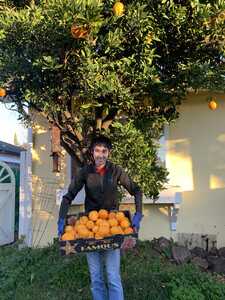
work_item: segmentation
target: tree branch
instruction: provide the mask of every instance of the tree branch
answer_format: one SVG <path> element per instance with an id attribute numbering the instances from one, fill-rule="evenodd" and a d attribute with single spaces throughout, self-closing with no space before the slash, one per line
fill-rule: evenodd
<path id="1" fill-rule="evenodd" d="M 62 134 L 61 136 L 61 144 L 62 146 L 70 156 L 74 159 L 75 159 L 76 162 L 79 167 L 81 167 L 83 163 L 82 162 L 81 160 L 69 144 L 64 140 L 64 136 Z"/>
<path id="2" fill-rule="evenodd" d="M 117 108 L 112 108 L 109 113 L 104 119 L 102 123 L 102 124 L 101 128 L 104 129 L 108 129 L 110 125 L 111 125 L 117 114 L 118 110 Z"/>

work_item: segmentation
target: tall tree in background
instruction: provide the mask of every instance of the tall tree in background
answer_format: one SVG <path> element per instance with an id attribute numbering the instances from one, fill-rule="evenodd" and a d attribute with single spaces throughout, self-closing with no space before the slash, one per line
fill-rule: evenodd
<path id="1" fill-rule="evenodd" d="M 128 0 L 123 2 L 108 0 L 47 0 L 35 2 L 31 1 L 29 5 L 15 8 L 12 3 L 18 5 L 14 0 L 2 9 L 0 17 L 0 83 L 7 91 L 24 121 L 30 120 L 25 107 L 35 110 L 47 118 L 49 122 L 57 126 L 61 132 L 61 143 L 80 165 L 89 160 L 88 148 L 91 138 L 101 132 L 112 138 L 114 145 L 113 160 L 127 168 L 128 171 L 142 187 L 147 196 L 156 197 L 166 180 L 167 171 L 157 163 L 157 142 L 165 125 L 177 118 L 177 108 L 190 88 L 195 89 L 205 88 L 212 90 L 224 89 L 224 33 L 225 5 L 224 1 L 170 0 Z"/>

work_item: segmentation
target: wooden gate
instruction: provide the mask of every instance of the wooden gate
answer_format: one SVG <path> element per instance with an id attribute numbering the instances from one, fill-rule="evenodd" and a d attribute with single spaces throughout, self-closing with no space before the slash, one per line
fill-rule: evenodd
<path id="1" fill-rule="evenodd" d="M 15 216 L 15 177 L 13 172 L 9 166 L 5 163 L 4 162 L 0 162 L 0 246 L 3 245 L 8 244 L 14 241 L 14 236 Z"/>

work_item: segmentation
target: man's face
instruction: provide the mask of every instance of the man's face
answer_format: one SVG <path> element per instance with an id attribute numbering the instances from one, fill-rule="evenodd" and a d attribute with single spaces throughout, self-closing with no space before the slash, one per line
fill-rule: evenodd
<path id="1" fill-rule="evenodd" d="M 95 163 L 96 167 L 103 166 L 105 165 L 108 158 L 110 152 L 108 148 L 103 145 L 96 145 L 93 149 L 93 156 Z"/>

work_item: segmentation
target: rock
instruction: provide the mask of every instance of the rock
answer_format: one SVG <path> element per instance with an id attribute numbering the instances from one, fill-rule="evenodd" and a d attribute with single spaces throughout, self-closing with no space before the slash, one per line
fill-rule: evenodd
<path id="1" fill-rule="evenodd" d="M 225 283 L 225 275 L 217 274 L 215 274 L 215 276 L 217 280 L 218 281 L 222 283 Z"/>
<path id="2" fill-rule="evenodd" d="M 215 258 L 211 260 L 210 263 L 210 270 L 214 271 L 213 272 L 225 274 L 225 258 L 221 257 L 212 257 Z"/>
<path id="3" fill-rule="evenodd" d="M 217 256 L 209 256 L 208 255 L 207 260 L 209 264 L 210 269 L 212 265 L 214 265 L 218 258 Z"/>
<path id="4" fill-rule="evenodd" d="M 224 259 L 225 257 L 225 247 L 223 247 L 218 250 L 219 254 L 219 256 L 223 257 Z"/>
<path id="5" fill-rule="evenodd" d="M 155 250 L 156 249 L 151 249 L 150 252 L 150 256 L 153 257 L 160 257 L 161 255 L 161 253 L 160 252 Z"/>
<path id="6" fill-rule="evenodd" d="M 207 270 L 209 265 L 207 260 L 204 258 L 196 256 L 197 257 L 192 258 L 191 262 L 195 265 L 199 267 L 204 270 Z"/>
<path id="7" fill-rule="evenodd" d="M 154 239 L 152 242 L 152 248 L 156 251 L 162 255 L 166 256 L 167 258 L 171 258 L 172 254 L 171 253 L 171 247 L 172 241 L 165 238 L 166 237 L 161 237 L 158 239 Z"/>
<path id="8" fill-rule="evenodd" d="M 205 258 L 207 255 L 207 251 L 200 247 L 196 247 L 192 249 L 191 252 L 194 258 L 194 256 L 197 256 L 203 258 Z"/>
<path id="9" fill-rule="evenodd" d="M 166 237 L 160 237 L 158 240 L 158 244 L 162 250 L 163 249 L 168 248 L 170 246 L 171 242 L 170 240 L 165 238 Z"/>
<path id="10" fill-rule="evenodd" d="M 172 242 L 164 237 L 161 237 L 157 239 L 153 239 L 152 243 L 152 247 L 156 250 L 160 252 L 161 252 L 165 249 L 169 247 L 171 243 Z"/>
<path id="11" fill-rule="evenodd" d="M 208 255 L 209 256 L 219 256 L 219 253 L 217 248 L 215 247 L 213 247 L 209 250 Z"/>
<path id="12" fill-rule="evenodd" d="M 173 258 L 176 262 L 177 263 L 179 264 L 184 263 L 190 261 L 191 257 L 191 253 L 188 248 L 182 247 L 184 246 L 172 246 L 172 254 Z"/>

